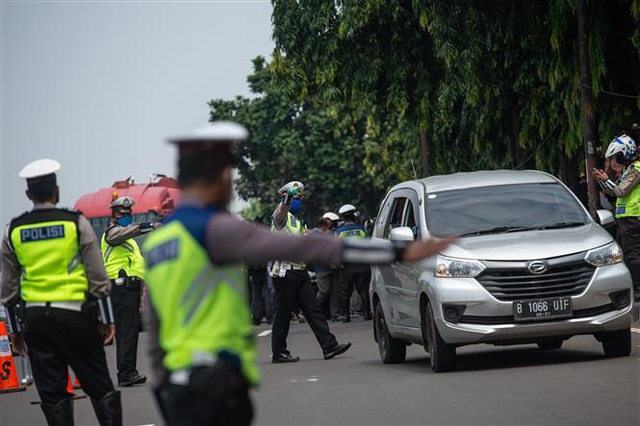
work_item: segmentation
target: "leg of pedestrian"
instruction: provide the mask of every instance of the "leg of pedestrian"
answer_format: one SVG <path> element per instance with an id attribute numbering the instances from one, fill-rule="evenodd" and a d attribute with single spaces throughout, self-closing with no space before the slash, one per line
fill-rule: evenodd
<path id="1" fill-rule="evenodd" d="M 286 277 L 273 277 L 273 284 L 275 291 L 275 308 L 271 339 L 272 347 L 272 362 L 276 363 L 283 362 L 294 362 L 300 359 L 297 357 L 293 357 L 288 350 L 287 345 L 287 340 L 295 297 L 298 285 L 295 278 L 290 275 L 292 272 L 288 271 Z"/>

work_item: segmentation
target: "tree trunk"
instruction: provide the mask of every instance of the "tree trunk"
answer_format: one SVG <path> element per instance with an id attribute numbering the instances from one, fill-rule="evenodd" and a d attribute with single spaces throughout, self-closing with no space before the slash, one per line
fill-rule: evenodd
<path id="1" fill-rule="evenodd" d="M 598 139 L 596 118 L 590 70 L 589 54 L 588 25 L 586 0 L 579 0 L 577 4 L 578 34 L 579 46 L 582 116 L 584 135 L 585 167 L 585 172 L 587 184 L 589 212 L 595 216 L 595 212 L 599 207 L 599 203 L 598 190 L 591 174 L 591 172 L 595 165 L 595 144 Z"/>
<path id="2" fill-rule="evenodd" d="M 426 132 L 421 132 L 420 137 L 420 177 L 427 177 L 429 174 L 429 140 Z"/>

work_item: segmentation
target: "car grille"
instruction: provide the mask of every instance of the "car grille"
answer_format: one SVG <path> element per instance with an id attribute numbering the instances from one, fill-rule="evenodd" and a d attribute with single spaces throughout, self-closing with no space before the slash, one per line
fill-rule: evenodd
<path id="1" fill-rule="evenodd" d="M 569 263 L 565 263 L 560 260 L 550 261 L 548 269 L 545 273 L 538 275 L 531 274 L 526 268 L 524 263 L 519 263 L 518 267 L 509 267 L 497 264 L 488 264 L 486 270 L 476 279 L 497 299 L 503 301 L 522 300 L 577 295 L 584 291 L 588 285 L 596 268 L 579 259 Z"/>

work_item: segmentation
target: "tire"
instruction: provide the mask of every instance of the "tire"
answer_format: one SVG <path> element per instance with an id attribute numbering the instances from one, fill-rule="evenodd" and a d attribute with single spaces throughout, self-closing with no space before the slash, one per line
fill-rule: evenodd
<path id="1" fill-rule="evenodd" d="M 560 349 L 564 341 L 561 339 L 555 339 L 551 340 L 546 340 L 538 342 L 537 343 L 538 347 L 542 350 L 553 350 Z"/>
<path id="2" fill-rule="evenodd" d="M 429 301 L 427 302 L 426 309 L 426 335 L 428 344 L 430 361 L 431 366 L 434 372 L 441 372 L 452 371 L 456 369 L 456 347 L 444 342 L 440 335 L 436 325 L 432 307 Z"/>
<path id="3" fill-rule="evenodd" d="M 380 302 L 375 307 L 374 318 L 377 341 L 380 357 L 383 363 L 390 364 L 403 363 L 406 358 L 406 346 L 404 342 L 398 339 L 393 338 L 389 333 L 388 328 Z"/>
<path id="4" fill-rule="evenodd" d="M 601 340 L 604 352 L 607 357 L 617 357 L 628 356 L 631 352 L 631 335 L 630 328 L 608 332 L 600 334 Z"/>

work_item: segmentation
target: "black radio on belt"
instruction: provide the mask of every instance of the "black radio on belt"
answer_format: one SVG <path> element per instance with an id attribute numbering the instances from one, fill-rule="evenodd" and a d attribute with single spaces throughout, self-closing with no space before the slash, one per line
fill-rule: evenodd
<path id="1" fill-rule="evenodd" d="M 138 277 L 131 277 L 127 276 L 125 271 L 121 269 L 119 272 L 119 277 L 114 280 L 114 283 L 118 286 L 122 286 L 125 288 L 135 290 L 139 290 L 144 281 Z"/>

